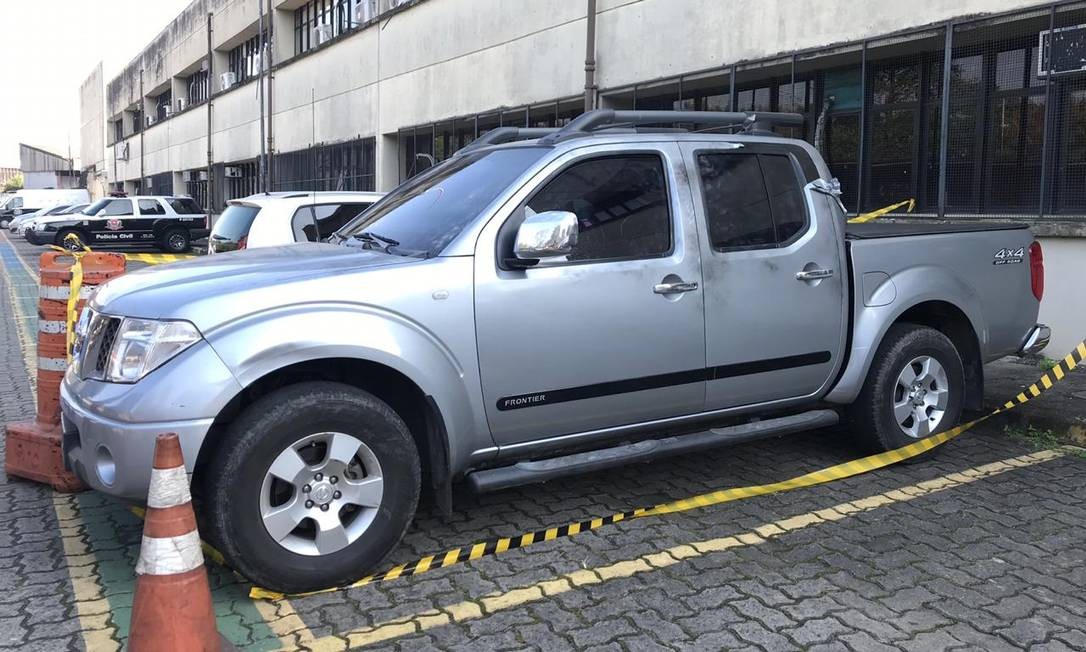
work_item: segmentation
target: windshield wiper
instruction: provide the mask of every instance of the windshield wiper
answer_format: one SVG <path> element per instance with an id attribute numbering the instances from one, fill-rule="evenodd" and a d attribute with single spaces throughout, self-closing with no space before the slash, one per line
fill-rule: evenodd
<path id="1" fill-rule="evenodd" d="M 392 254 L 391 247 L 400 245 L 400 241 L 367 231 L 353 234 L 352 237 L 365 243 L 377 245 L 383 244 L 382 250 L 386 253 Z"/>

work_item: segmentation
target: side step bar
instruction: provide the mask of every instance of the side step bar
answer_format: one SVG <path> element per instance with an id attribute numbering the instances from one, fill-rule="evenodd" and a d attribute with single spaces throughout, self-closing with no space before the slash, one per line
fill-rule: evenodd
<path id="1" fill-rule="evenodd" d="M 475 492 L 490 492 L 527 484 L 537 483 L 594 471 L 732 444 L 836 425 L 839 421 L 839 414 L 832 410 L 813 410 L 798 414 L 659 439 L 653 439 L 602 449 L 542 460 L 522 462 L 509 466 L 480 470 L 471 473 L 465 478 Z"/>

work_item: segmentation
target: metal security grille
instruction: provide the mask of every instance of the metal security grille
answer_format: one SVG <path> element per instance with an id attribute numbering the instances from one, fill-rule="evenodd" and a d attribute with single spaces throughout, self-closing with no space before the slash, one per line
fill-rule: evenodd
<path id="1" fill-rule="evenodd" d="M 156 107 L 156 121 L 164 120 L 167 117 L 172 113 L 172 94 L 169 90 L 156 97 L 155 101 Z"/>
<path id="2" fill-rule="evenodd" d="M 452 156 L 455 152 L 486 132 L 501 127 L 560 127 L 566 124 L 582 112 L 583 100 L 579 98 L 557 100 L 535 105 L 475 114 L 401 130 L 398 136 L 400 159 L 400 181 L 409 178 Z"/>
<path id="3" fill-rule="evenodd" d="M 207 70 L 194 72 L 188 79 L 188 99 L 190 105 L 195 105 L 206 101 L 208 97 L 208 82 L 209 76 Z"/>
<path id="4" fill-rule="evenodd" d="M 258 192 L 257 162 L 229 163 L 224 168 L 224 175 L 227 193 L 225 199 L 234 199 L 248 196 Z"/>
<path id="5" fill-rule="evenodd" d="M 149 176 L 150 182 L 148 188 L 150 194 L 168 196 L 173 195 L 173 176 L 171 172 L 165 172 Z"/>
<path id="6" fill-rule="evenodd" d="M 258 75 L 260 67 L 260 59 L 262 46 L 266 39 L 266 32 L 254 36 L 229 51 L 228 58 L 228 69 L 236 75 L 236 83 L 241 83 Z"/>
<path id="7" fill-rule="evenodd" d="M 341 143 L 318 146 L 296 151 L 276 154 L 273 159 L 273 170 L 272 191 L 300 190 L 313 191 L 373 191 L 375 187 L 375 138 L 364 138 Z"/>
<path id="8" fill-rule="evenodd" d="M 794 111 L 806 115 L 805 128 L 782 132 L 808 140 L 821 151 L 832 173 L 841 181 L 845 206 L 856 213 L 914 197 L 919 215 L 973 219 L 997 217 L 1086 221 L 1086 2 L 1076 1 L 918 30 L 852 44 L 810 50 L 768 60 L 745 63 L 603 92 L 603 105 L 611 108 L 773 111 Z M 400 134 L 401 174 L 410 169 L 409 161 L 429 151 L 417 138 L 431 128 L 420 127 Z"/>
<path id="9" fill-rule="evenodd" d="M 295 54 L 300 54 L 340 36 L 372 19 L 377 14 L 377 4 L 375 0 L 312 0 L 295 10 Z"/>

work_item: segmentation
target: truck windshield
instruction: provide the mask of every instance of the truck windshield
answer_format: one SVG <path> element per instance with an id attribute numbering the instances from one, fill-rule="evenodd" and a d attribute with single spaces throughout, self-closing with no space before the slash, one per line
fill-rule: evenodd
<path id="1" fill-rule="evenodd" d="M 436 256 L 469 224 L 514 181 L 543 156 L 547 147 L 516 147 L 467 154 L 450 159 L 400 186 L 356 219 L 347 224 L 336 233 L 333 242 L 357 243 L 368 248 L 380 249 L 393 254 L 426 257 Z"/>

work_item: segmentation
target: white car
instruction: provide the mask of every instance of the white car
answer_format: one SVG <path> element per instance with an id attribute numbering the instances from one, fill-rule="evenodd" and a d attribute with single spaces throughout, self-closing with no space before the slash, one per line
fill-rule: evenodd
<path id="1" fill-rule="evenodd" d="M 325 240 L 348 221 L 367 209 L 382 197 L 384 193 L 370 192 L 306 192 L 296 191 L 259 194 L 229 201 L 225 210 L 214 222 L 208 242 L 208 253 L 213 254 L 242 249 L 289 244 L 297 242 Z"/>
<path id="2" fill-rule="evenodd" d="M 47 210 L 40 211 L 30 215 L 21 216 L 14 221 L 10 228 L 14 232 L 25 236 L 27 233 L 35 230 L 35 225 L 47 223 L 63 219 L 61 216 L 66 216 L 80 211 L 86 208 L 90 203 L 80 203 L 68 206 L 63 205 Z"/>

